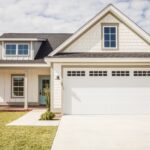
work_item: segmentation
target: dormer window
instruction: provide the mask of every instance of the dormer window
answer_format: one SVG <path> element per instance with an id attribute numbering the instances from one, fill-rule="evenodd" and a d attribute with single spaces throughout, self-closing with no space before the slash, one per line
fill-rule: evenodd
<path id="1" fill-rule="evenodd" d="M 28 52 L 29 48 L 28 44 L 18 44 L 18 54 L 21 55 L 28 55 Z"/>
<path id="2" fill-rule="evenodd" d="M 110 26 L 112 25 L 108 26 L 110 25 L 106 26 L 104 24 L 103 29 L 103 48 L 106 49 L 117 49 L 117 26 Z"/>
<path id="3" fill-rule="evenodd" d="M 6 55 L 16 55 L 16 44 L 6 44 Z"/>
<path id="4" fill-rule="evenodd" d="M 5 54 L 8 56 L 27 56 L 29 53 L 29 44 L 27 43 L 6 43 L 5 48 Z"/>

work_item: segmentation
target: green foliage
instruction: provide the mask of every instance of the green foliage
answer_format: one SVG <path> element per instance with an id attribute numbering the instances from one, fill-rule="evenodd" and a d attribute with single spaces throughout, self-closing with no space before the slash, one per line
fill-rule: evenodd
<path id="1" fill-rule="evenodd" d="M 47 111 L 46 112 L 42 114 L 40 120 L 52 120 L 55 116 L 55 114 L 53 112 Z"/>
<path id="2" fill-rule="evenodd" d="M 49 112 L 50 110 L 50 106 L 51 108 L 50 103 L 50 98 L 51 97 L 47 96 L 46 101 L 46 106 L 48 110 Z"/>

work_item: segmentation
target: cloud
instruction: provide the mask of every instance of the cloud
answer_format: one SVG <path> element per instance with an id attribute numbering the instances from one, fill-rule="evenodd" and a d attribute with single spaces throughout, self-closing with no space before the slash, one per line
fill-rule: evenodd
<path id="1" fill-rule="evenodd" d="M 150 33 L 150 0 L 6 0 L 4 1 L 0 1 L 0 33 L 17 32 L 40 32 L 44 33 L 48 32 L 74 32 L 107 5 L 110 3 L 114 4 L 119 9 L 133 20 L 140 26 L 148 32 Z"/>

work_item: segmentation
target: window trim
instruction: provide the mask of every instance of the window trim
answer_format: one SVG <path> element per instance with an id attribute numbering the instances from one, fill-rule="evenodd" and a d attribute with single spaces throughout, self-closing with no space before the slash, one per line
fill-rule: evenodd
<path id="1" fill-rule="evenodd" d="M 30 46 L 30 44 L 29 43 L 25 43 L 21 42 L 22 43 L 5 43 L 5 56 L 8 57 L 14 57 L 18 56 L 21 57 L 25 57 L 29 56 Z M 12 55 L 14 54 L 6 54 L 6 46 L 9 45 L 16 45 L 16 54 Z M 19 45 L 28 45 L 28 54 L 21 54 L 23 55 L 19 54 L 18 53 L 19 49 L 18 48 Z"/>
<path id="2" fill-rule="evenodd" d="M 17 47 L 16 43 L 6 43 L 5 46 L 5 55 L 8 56 L 16 56 L 17 54 Z M 6 54 L 6 46 L 9 45 L 16 45 L 16 54 Z"/>
<path id="3" fill-rule="evenodd" d="M 102 49 L 105 50 L 117 50 L 118 48 L 118 25 L 116 24 L 103 24 L 102 27 Z M 105 47 L 105 42 L 104 37 L 105 33 L 104 35 L 104 28 L 106 27 L 115 27 L 116 29 L 116 47 Z"/>
<path id="4" fill-rule="evenodd" d="M 25 75 L 23 74 L 12 74 L 11 77 L 11 98 L 25 98 Z M 24 91 L 23 92 L 23 96 L 17 96 L 13 95 L 13 86 L 14 88 L 13 83 L 13 78 L 18 76 L 23 77 L 24 81 L 24 87 L 23 85 Z"/>

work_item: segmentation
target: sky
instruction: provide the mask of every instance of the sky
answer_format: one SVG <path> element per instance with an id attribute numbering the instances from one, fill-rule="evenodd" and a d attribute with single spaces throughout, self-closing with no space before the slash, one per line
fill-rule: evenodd
<path id="1" fill-rule="evenodd" d="M 80 27 L 110 3 L 114 5 L 146 31 L 150 34 L 150 0 L 0 0 L 0 34 L 5 33 L 9 33 L 14 32 L 18 33 L 20 32 L 31 33 L 29 32 L 38 33 L 72 33 L 76 31 Z"/>

